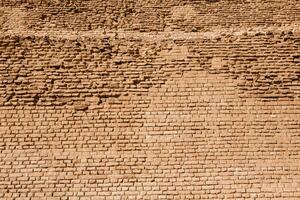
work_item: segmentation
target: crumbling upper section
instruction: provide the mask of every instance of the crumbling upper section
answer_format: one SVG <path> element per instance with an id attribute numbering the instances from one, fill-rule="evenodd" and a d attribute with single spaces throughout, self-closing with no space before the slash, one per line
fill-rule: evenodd
<path id="1" fill-rule="evenodd" d="M 299 99 L 300 59 L 300 5 L 297 0 L 277 1 L 205 0 L 193 1 L 189 0 L 153 1 L 110 0 L 106 1 L 94 0 L 81 1 L 71 0 L 2 0 L 0 4 L 0 74 L 0 105 L 62 105 L 93 101 L 97 105 L 109 98 L 113 98 L 132 93 L 139 95 L 147 92 L 149 88 L 161 85 L 173 74 L 181 74 L 187 71 L 205 71 L 236 80 L 236 87 L 241 98 L 254 97 L 262 100 Z"/>

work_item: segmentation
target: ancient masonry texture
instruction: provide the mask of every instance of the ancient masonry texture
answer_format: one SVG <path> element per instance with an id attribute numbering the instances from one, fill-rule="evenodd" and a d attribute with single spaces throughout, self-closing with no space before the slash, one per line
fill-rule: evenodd
<path id="1" fill-rule="evenodd" d="M 104 200 L 211 199 L 251 200 L 300 199 L 300 0 L 0 0 L 0 200 Z"/>

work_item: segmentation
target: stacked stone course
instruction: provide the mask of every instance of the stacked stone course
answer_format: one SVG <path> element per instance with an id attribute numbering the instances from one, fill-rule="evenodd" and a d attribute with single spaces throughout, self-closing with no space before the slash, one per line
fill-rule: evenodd
<path id="1" fill-rule="evenodd" d="M 166 1 L 96 0 L 79 1 L 73 0 L 0 0 L 0 199 L 66 199 L 240 199 L 300 199 L 300 11 L 300 3 L 296 0 L 230 0 L 170 0 Z"/>

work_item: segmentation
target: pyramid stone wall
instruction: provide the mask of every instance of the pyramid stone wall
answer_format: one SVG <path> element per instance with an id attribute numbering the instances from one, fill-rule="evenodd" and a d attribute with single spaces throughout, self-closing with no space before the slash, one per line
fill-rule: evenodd
<path id="1" fill-rule="evenodd" d="M 135 199 L 260 199 L 300 199 L 300 2 L 296 0 L 195 0 L 106 0 L 0 0 L 0 199 L 32 200 Z"/>

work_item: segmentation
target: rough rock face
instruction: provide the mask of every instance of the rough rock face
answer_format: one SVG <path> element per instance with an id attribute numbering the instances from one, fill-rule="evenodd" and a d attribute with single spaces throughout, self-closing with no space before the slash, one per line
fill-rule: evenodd
<path id="1" fill-rule="evenodd" d="M 50 199 L 108 199 L 300 199 L 300 2 L 296 0 L 141 0 L 136 1 L 128 0 L 0 0 L 0 199 Z"/>

